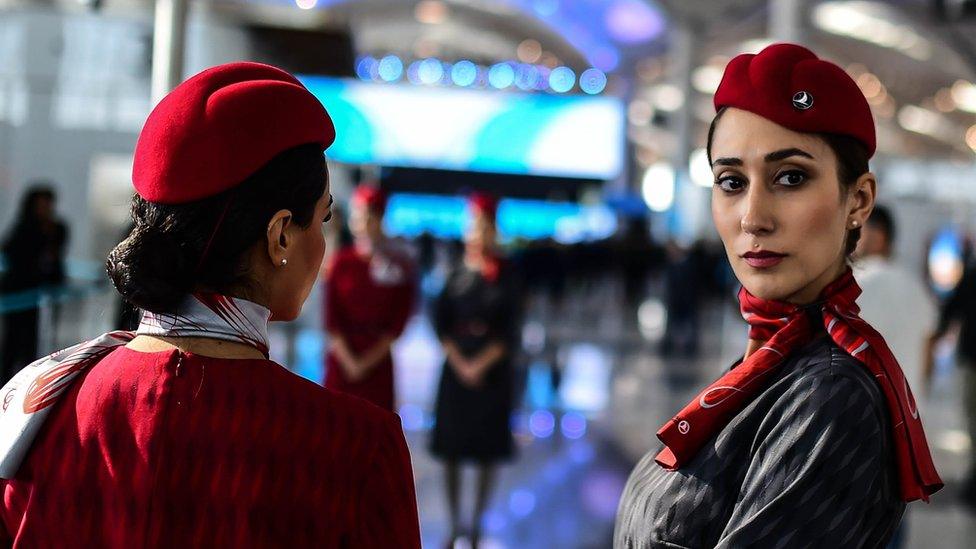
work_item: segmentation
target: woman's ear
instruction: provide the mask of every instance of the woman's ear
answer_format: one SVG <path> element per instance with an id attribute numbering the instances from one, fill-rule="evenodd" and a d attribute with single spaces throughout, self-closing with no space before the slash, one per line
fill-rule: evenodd
<path id="1" fill-rule="evenodd" d="M 288 210 L 282 209 L 275 213 L 269 221 L 267 231 L 267 245 L 268 257 L 273 266 L 282 266 L 283 260 L 287 261 L 288 252 L 294 241 L 294 237 L 289 229 L 292 227 L 292 213 Z"/>
<path id="2" fill-rule="evenodd" d="M 877 186 L 875 175 L 871 172 L 867 172 L 858 178 L 858 179 L 850 188 L 848 199 L 849 206 L 848 223 L 849 226 L 862 227 L 866 224 L 868 218 L 873 210 L 876 198 Z"/>

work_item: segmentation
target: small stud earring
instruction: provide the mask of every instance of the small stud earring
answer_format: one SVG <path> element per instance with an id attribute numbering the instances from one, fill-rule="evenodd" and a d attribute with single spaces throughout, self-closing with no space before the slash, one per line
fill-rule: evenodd
<path id="1" fill-rule="evenodd" d="M 855 220 L 853 221 L 852 222 L 852 228 L 858 228 L 859 224 L 860 223 L 856 220 Z"/>
<path id="2" fill-rule="evenodd" d="M 282 257 L 280 264 L 282 266 L 286 266 L 287 264 L 287 259 L 283 258 Z"/>

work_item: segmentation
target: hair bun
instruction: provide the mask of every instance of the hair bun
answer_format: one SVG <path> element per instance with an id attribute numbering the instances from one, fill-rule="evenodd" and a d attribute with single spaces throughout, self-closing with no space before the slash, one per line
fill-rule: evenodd
<path id="1" fill-rule="evenodd" d="M 113 249 L 106 260 L 106 270 L 116 289 L 126 301 L 137 308 L 158 312 L 172 312 L 179 304 L 185 295 L 191 291 L 194 283 L 195 253 L 173 235 L 138 224 L 130 235 Z"/>

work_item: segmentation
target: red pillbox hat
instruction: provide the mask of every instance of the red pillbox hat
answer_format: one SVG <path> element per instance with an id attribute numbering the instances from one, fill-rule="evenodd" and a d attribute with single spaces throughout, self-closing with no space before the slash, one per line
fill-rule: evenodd
<path id="1" fill-rule="evenodd" d="M 852 78 L 837 65 L 820 59 L 811 51 L 801 46 L 783 43 L 769 46 L 757 54 L 741 54 L 730 61 L 714 97 L 714 104 L 716 111 L 724 107 L 733 107 L 751 112 L 792 130 L 807 133 L 828 133 L 848 135 L 857 139 L 865 145 L 871 157 L 876 149 L 875 127 L 870 108 L 862 92 Z"/>
<path id="2" fill-rule="evenodd" d="M 385 213 L 387 202 L 387 195 L 382 190 L 375 186 L 368 184 L 364 184 L 358 186 L 353 193 L 352 198 L 352 202 L 366 206 L 366 208 L 381 215 Z"/>
<path id="3" fill-rule="evenodd" d="M 476 192 L 469 195 L 468 200 L 469 206 L 473 212 L 483 215 L 488 218 L 494 220 L 496 217 L 499 202 L 498 198 L 490 194 L 482 192 Z"/>
<path id="4" fill-rule="evenodd" d="M 147 119 L 136 145 L 133 170 L 133 182 L 136 192 L 148 201 L 169 204 L 192 202 L 221 193 L 239 184 L 281 152 L 299 145 L 317 142 L 324 150 L 335 140 L 335 130 L 331 119 L 320 102 L 291 74 L 269 65 L 246 62 L 238 62 L 213 67 L 190 78 L 178 86 L 155 107 Z"/>

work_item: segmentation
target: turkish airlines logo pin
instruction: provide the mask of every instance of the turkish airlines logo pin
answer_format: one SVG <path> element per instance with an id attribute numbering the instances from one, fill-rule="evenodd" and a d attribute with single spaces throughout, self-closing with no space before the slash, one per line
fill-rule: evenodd
<path id="1" fill-rule="evenodd" d="M 813 96 L 809 92 L 801 91 L 795 94 L 792 99 L 793 107 L 799 110 L 805 110 L 809 109 L 813 106 L 814 102 Z"/>

